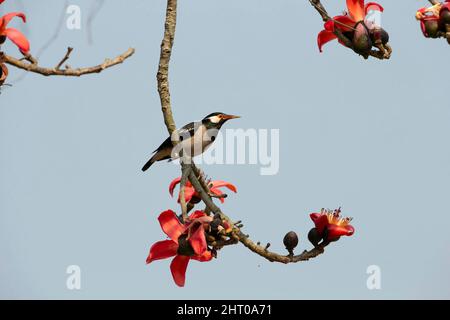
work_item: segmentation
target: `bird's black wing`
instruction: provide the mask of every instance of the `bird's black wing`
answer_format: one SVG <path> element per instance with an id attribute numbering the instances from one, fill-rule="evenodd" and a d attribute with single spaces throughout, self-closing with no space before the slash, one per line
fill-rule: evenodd
<path id="1" fill-rule="evenodd" d="M 197 129 L 200 127 L 201 123 L 202 122 L 192 122 L 184 126 L 180 129 L 178 131 L 180 138 L 180 140 L 183 140 L 187 138 L 193 137 Z"/>
<path id="2" fill-rule="evenodd" d="M 166 160 L 171 159 L 170 150 L 174 147 L 172 142 L 171 137 L 168 137 L 157 149 L 153 151 L 154 155 L 150 159 L 144 166 L 142 169 L 142 171 L 148 170 L 152 164 L 156 161 Z M 194 136 L 195 132 L 201 124 L 201 122 L 191 122 L 178 130 L 180 141 L 190 138 Z"/>
<path id="3" fill-rule="evenodd" d="M 185 139 L 193 136 L 201 124 L 202 123 L 196 122 L 192 122 L 179 129 L 178 131 L 179 137 L 180 135 L 180 140 L 184 140 Z M 157 149 L 152 152 L 156 152 L 162 150 L 166 148 L 171 148 L 173 145 L 171 139 L 171 137 L 168 137 Z"/>

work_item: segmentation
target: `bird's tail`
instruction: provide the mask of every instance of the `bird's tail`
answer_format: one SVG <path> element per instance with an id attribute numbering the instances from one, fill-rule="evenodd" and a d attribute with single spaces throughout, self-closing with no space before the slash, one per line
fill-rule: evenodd
<path id="1" fill-rule="evenodd" d="M 152 156 L 148 162 L 143 166 L 142 171 L 144 172 L 150 168 L 153 164 L 155 162 L 156 162 L 155 156 L 156 155 Z"/>

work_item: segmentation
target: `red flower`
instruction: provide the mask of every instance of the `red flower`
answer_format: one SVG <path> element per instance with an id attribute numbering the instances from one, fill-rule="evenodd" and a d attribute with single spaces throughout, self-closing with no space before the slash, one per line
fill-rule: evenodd
<path id="1" fill-rule="evenodd" d="M 347 4 L 348 12 L 343 15 L 333 17 L 333 19 L 325 23 L 324 29 L 319 33 L 317 41 L 321 53 L 323 45 L 333 40 L 338 39 L 334 33 L 335 28 L 340 29 L 343 33 L 350 32 L 355 32 L 355 34 L 359 32 L 358 28 L 357 28 L 360 22 L 364 22 L 366 16 L 368 12 L 372 10 L 376 10 L 381 12 L 385 11 L 382 6 L 374 2 L 369 2 L 366 4 L 364 4 L 364 0 L 347 0 Z M 340 43 L 345 46 L 346 45 L 339 40 L 339 44 Z"/>
<path id="2" fill-rule="evenodd" d="M 224 181 L 219 180 L 213 181 L 209 183 L 211 193 L 220 196 L 224 194 L 220 189 L 221 187 L 225 187 L 232 191 L 236 193 L 238 189 L 232 184 Z M 186 203 L 190 203 L 194 204 L 200 202 L 200 196 L 192 185 L 188 180 L 185 186 L 185 199 Z M 169 188 L 169 194 L 173 197 L 174 190 L 177 184 L 179 184 L 181 179 L 180 177 L 175 179 L 170 183 Z M 224 204 L 224 198 L 218 198 Z M 178 202 L 180 202 L 180 194 L 178 197 Z"/>
<path id="3" fill-rule="evenodd" d="M 445 3 L 439 3 L 430 7 L 425 7 L 418 10 L 416 14 L 416 19 L 420 21 L 422 31 L 425 37 L 430 37 L 434 38 L 438 37 L 438 32 L 441 27 L 443 29 L 440 31 L 446 32 L 444 25 L 450 21 L 443 21 L 448 19 L 450 8 L 450 0 L 446 0 Z M 443 16 L 443 13 L 447 13 L 445 15 L 446 17 Z"/>
<path id="4" fill-rule="evenodd" d="M 183 287 L 185 283 L 185 275 L 189 261 L 192 259 L 202 262 L 206 262 L 211 260 L 213 256 L 207 245 L 204 227 L 208 225 L 213 219 L 201 211 L 196 211 L 189 216 L 189 221 L 182 225 L 175 213 L 171 209 L 161 213 L 158 219 L 162 229 L 170 239 L 157 242 L 152 246 L 146 261 L 148 264 L 156 260 L 165 259 L 175 256 L 171 263 L 170 267 L 173 278 L 175 282 L 178 286 Z"/>
<path id="5" fill-rule="evenodd" d="M 10 39 L 19 49 L 23 54 L 27 54 L 30 50 L 30 46 L 29 42 L 25 36 L 18 30 L 14 28 L 7 28 L 7 26 L 14 17 L 18 17 L 22 19 L 25 24 L 26 18 L 25 14 L 18 12 L 12 12 L 14 13 L 9 13 L 0 18 L 0 46 L 5 39 L 6 38 Z M 4 0 L 0 0 L 0 4 L 4 2 Z"/>
<path id="6" fill-rule="evenodd" d="M 322 209 L 320 213 L 314 213 L 310 214 L 310 216 L 315 225 L 316 230 L 318 235 L 325 241 L 329 242 L 338 240 L 342 236 L 349 236 L 353 235 L 355 230 L 349 223 L 351 222 L 352 218 L 342 218 L 340 214 L 342 210 L 338 209 L 333 211 L 329 210 Z"/>

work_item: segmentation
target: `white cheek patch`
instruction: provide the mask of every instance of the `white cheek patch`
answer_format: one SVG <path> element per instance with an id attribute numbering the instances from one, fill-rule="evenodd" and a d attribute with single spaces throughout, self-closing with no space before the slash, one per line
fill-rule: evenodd
<path id="1" fill-rule="evenodd" d="M 213 116 L 208 119 L 213 123 L 219 123 L 221 120 L 222 119 L 218 116 Z"/>

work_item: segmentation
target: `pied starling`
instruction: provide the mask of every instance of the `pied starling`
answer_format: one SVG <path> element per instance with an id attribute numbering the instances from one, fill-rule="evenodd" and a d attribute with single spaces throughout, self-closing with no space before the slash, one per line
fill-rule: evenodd
<path id="1" fill-rule="evenodd" d="M 165 160 L 171 161 L 180 158 L 180 152 L 182 149 L 185 156 L 194 157 L 203 153 L 215 140 L 219 131 L 224 123 L 231 119 L 241 118 L 238 116 L 225 114 L 221 112 L 216 112 L 207 116 L 202 120 L 198 122 L 192 122 L 177 130 L 179 141 L 175 151 L 172 142 L 172 137 L 168 137 L 153 153 L 154 153 L 150 159 L 141 170 L 144 171 L 148 170 L 154 162 Z"/>

